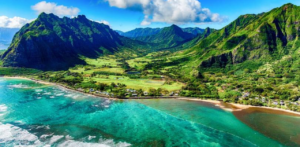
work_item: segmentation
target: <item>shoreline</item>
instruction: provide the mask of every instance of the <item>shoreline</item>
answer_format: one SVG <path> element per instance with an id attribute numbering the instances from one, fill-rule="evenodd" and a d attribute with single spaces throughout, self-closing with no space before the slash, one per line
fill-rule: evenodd
<path id="1" fill-rule="evenodd" d="M 223 103 L 223 101 L 219 100 L 202 99 L 198 98 L 182 97 L 178 96 L 180 97 L 166 97 L 168 98 L 161 97 L 157 97 L 149 98 L 149 97 L 146 99 L 175 99 L 182 100 L 195 101 L 204 102 L 208 103 L 213 104 L 218 107 L 224 110 L 233 112 L 236 111 L 241 111 L 246 109 L 253 108 L 267 109 L 275 111 L 279 111 L 287 113 L 294 114 L 300 116 L 300 112 L 297 112 L 289 110 L 278 108 L 269 107 L 263 106 L 255 106 L 247 105 L 232 103 Z M 119 98 L 109 97 L 105 95 L 101 95 L 90 93 L 86 93 L 69 87 L 58 83 L 49 82 L 31 78 L 27 77 L 16 76 L 12 77 L 8 76 L 3 76 L 3 78 L 20 79 L 28 80 L 36 82 L 41 84 L 57 86 L 61 88 L 64 88 L 73 91 L 77 92 L 94 97 L 107 98 L 107 99 L 116 100 L 125 100 L 138 99 L 140 100 L 144 98 Z"/>
<path id="2" fill-rule="evenodd" d="M 64 85 L 57 83 L 49 82 L 36 79 L 26 77 L 22 77 L 14 76 L 16 77 L 3 76 L 3 78 L 19 79 L 28 80 L 42 84 L 47 85 L 57 86 L 58 87 L 67 89 L 73 91 L 78 92 L 82 94 L 88 95 L 93 97 L 97 97 L 109 99 L 114 100 L 121 100 L 123 99 L 110 97 L 107 96 L 94 94 L 90 93 L 86 93 L 75 89 L 73 89 Z"/>
<path id="3" fill-rule="evenodd" d="M 247 105 L 232 103 L 223 103 L 222 101 L 216 100 L 205 100 L 193 98 L 176 98 L 181 100 L 196 101 L 204 102 L 208 103 L 215 104 L 215 106 L 219 107 L 224 110 L 233 112 L 236 111 L 241 111 L 245 109 L 253 108 L 266 109 L 275 111 L 279 111 L 287 113 L 294 114 L 300 116 L 300 112 L 297 112 L 289 110 L 278 108 L 269 107 L 263 106 L 257 106 Z"/>

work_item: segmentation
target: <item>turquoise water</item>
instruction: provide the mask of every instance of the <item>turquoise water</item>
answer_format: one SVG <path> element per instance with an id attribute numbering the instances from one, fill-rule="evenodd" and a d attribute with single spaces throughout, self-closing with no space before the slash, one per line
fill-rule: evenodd
<path id="1" fill-rule="evenodd" d="M 283 146 L 283 144 L 268 137 L 253 129 L 238 119 L 230 112 L 225 111 L 213 105 L 204 103 L 179 100 L 142 100 L 116 101 L 103 98 L 99 98 L 85 95 L 72 91 L 53 86 L 43 85 L 25 80 L 0 78 L 0 146 L 30 145 L 39 146 L 136 146 L 227 146 Z"/>

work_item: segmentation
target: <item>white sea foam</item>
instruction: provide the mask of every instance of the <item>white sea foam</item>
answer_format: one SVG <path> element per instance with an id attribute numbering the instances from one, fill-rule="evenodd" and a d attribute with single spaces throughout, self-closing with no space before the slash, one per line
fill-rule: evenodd
<path id="1" fill-rule="evenodd" d="M 61 135 L 45 134 L 41 136 L 40 137 L 41 140 L 35 135 L 28 132 L 28 131 L 16 126 L 9 124 L 4 124 L 0 123 L 0 144 L 5 144 L 11 146 L 27 146 L 25 147 L 31 146 L 35 147 L 36 146 L 52 146 L 53 144 L 57 144 L 59 140 L 59 147 L 108 147 L 112 146 L 117 147 L 126 147 L 131 146 L 131 144 L 124 142 L 115 143 L 112 139 L 100 139 L 98 143 L 91 143 L 72 140 L 74 139 L 69 135 L 65 136 Z M 96 138 L 95 136 L 88 136 L 88 140 L 90 140 Z"/>
<path id="2" fill-rule="evenodd" d="M 72 140 L 74 138 L 69 135 L 68 135 L 64 137 L 66 138 L 64 139 L 68 140 Z"/>
<path id="3" fill-rule="evenodd" d="M 46 92 L 46 93 L 43 94 L 45 95 L 51 95 L 51 93 L 50 92 Z"/>
<path id="4" fill-rule="evenodd" d="M 37 126 L 36 129 L 48 129 L 46 130 L 50 129 L 49 125 L 43 125 L 41 126 Z"/>
<path id="5" fill-rule="evenodd" d="M 1 105 L 0 106 L 0 114 L 2 112 L 6 112 L 7 110 L 7 106 L 3 104 Z"/>
<path id="6" fill-rule="evenodd" d="M 41 136 L 40 135 L 40 139 L 45 139 L 50 137 L 54 134 L 45 134 Z"/>
<path id="7" fill-rule="evenodd" d="M 82 96 L 83 95 L 79 94 L 74 93 L 74 94 L 69 93 L 64 96 L 75 99 L 81 98 Z"/>
<path id="8" fill-rule="evenodd" d="M 92 140 L 93 139 L 97 137 L 95 136 L 90 136 L 89 134 L 88 139 L 88 140 Z"/>
<path id="9" fill-rule="evenodd" d="M 55 98 L 55 96 L 50 96 L 51 99 Z"/>
<path id="10" fill-rule="evenodd" d="M 107 140 L 101 141 L 98 143 L 93 143 L 81 142 L 73 140 L 68 140 L 64 142 L 61 144 L 57 146 L 60 147 L 109 147 L 113 146 L 118 147 L 126 147 L 130 146 L 130 144 L 122 142 L 120 143 L 114 143 L 114 141 L 112 140 Z"/>
<path id="11" fill-rule="evenodd" d="M 52 144 L 65 137 L 61 135 L 55 135 L 53 136 L 52 136 L 49 142 L 51 144 Z"/>
<path id="12" fill-rule="evenodd" d="M 22 144 L 26 145 L 30 144 L 31 145 L 38 145 L 36 144 L 41 142 L 37 139 L 39 138 L 33 134 L 30 133 L 26 130 L 24 130 L 18 127 L 14 126 L 10 124 L 4 124 L 0 123 L 0 143 L 2 143 L 13 142 L 13 143 L 22 145 Z"/>
<path id="13" fill-rule="evenodd" d="M 22 83 L 18 84 L 10 85 L 7 87 L 12 88 L 31 88 L 27 85 L 23 85 Z"/>
<path id="14" fill-rule="evenodd" d="M 65 94 L 61 93 L 59 93 L 54 96 L 63 96 Z"/>
<path id="15" fill-rule="evenodd" d="M 40 89 L 36 89 L 35 92 L 42 92 L 44 90 Z"/>

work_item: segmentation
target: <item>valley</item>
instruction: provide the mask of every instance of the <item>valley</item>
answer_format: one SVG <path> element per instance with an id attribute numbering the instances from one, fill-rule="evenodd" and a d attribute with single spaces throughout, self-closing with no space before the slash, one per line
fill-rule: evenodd
<path id="1" fill-rule="evenodd" d="M 300 111 L 299 70 L 299 26 L 298 20 L 300 19 L 296 13 L 300 11 L 299 7 L 292 4 L 286 4 L 267 13 L 242 15 L 230 24 L 219 30 L 208 28 L 204 29 L 190 28 L 182 29 L 175 25 L 160 29 L 136 29 L 127 33 L 118 31 L 119 35 L 107 26 L 90 21 L 83 15 L 73 19 L 65 18 L 61 19 L 51 14 L 41 14 L 37 20 L 22 28 L 17 34 L 12 44 L 6 52 L 2 53 L 1 70 L 1 76 L 23 76 L 62 84 L 76 90 L 88 93 L 100 93 L 110 97 L 124 98 L 150 96 L 154 98 L 158 96 L 179 96 L 219 100 L 226 102 L 248 105 L 273 107 L 296 111 Z M 52 44 L 43 39 L 44 47 L 37 49 L 42 58 L 37 60 L 26 55 L 14 56 L 14 54 L 22 54 L 22 46 L 35 50 L 22 44 L 22 39 L 29 39 L 40 45 L 39 38 L 52 37 L 51 33 L 60 34 L 59 38 L 66 41 L 60 42 L 67 46 L 66 51 L 58 54 L 51 51 L 53 56 L 46 55 L 45 59 L 41 48 L 51 49 Z M 78 35 L 73 35 L 73 39 L 77 39 L 76 43 L 71 40 L 67 41 L 66 36 L 62 34 L 62 28 L 66 29 L 70 26 L 75 26 L 79 24 L 90 32 L 87 33 L 80 28 L 71 27 Z M 84 42 L 89 48 L 82 48 L 79 43 L 82 36 L 90 38 Z M 47 20 L 54 20 L 60 22 L 58 26 L 47 26 Z M 41 36 L 32 34 L 37 28 L 45 29 Z M 103 35 L 98 31 L 105 31 L 108 35 Z M 54 31 L 50 31 L 50 27 L 57 27 Z M 103 39 L 99 42 L 92 41 L 95 39 Z M 50 56 L 54 62 L 49 62 Z M 97 25 L 97 30 L 92 28 Z"/>
<path id="2" fill-rule="evenodd" d="M 14 146 L 93 147 L 199 147 L 203 146 L 208 147 L 292 147 L 300 146 L 300 27 L 300 2 L 288 3 L 279 0 L 265 1 L 255 0 L 239 2 L 232 1 L 180 0 L 136 0 L 74 1 L 56 0 L 36 2 L 31 0 L 18 2 L 18 6 L 12 1 L 0 2 L 0 146 L 9 147 Z"/>

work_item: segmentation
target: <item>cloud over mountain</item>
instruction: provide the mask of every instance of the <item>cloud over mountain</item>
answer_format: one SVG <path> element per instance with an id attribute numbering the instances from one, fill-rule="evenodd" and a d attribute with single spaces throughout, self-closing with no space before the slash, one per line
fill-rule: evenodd
<path id="1" fill-rule="evenodd" d="M 141 11 L 144 13 L 144 19 L 141 23 L 141 25 L 149 25 L 153 22 L 157 22 L 174 23 L 178 24 L 193 23 L 198 23 L 219 22 L 223 22 L 225 18 L 216 13 L 212 13 L 208 8 L 202 8 L 201 3 L 197 0 L 106 0 L 110 6 L 126 9 Z"/>
<path id="2" fill-rule="evenodd" d="M 32 6 L 31 5 L 31 9 L 36 11 L 39 14 L 43 12 L 48 13 L 52 13 L 61 17 L 62 16 L 70 16 L 70 17 L 78 15 L 78 13 L 81 11 L 78 8 L 74 7 L 69 7 L 62 5 L 58 5 L 55 3 L 43 1 L 40 2 Z"/>
<path id="3" fill-rule="evenodd" d="M 15 16 L 16 17 L 10 18 L 6 16 L 0 16 L 0 27 L 5 28 L 20 28 L 27 23 L 31 22 L 33 20 L 30 20 L 23 18 Z"/>
<path id="4" fill-rule="evenodd" d="M 94 22 L 102 23 L 109 26 L 111 24 L 109 22 L 105 20 L 100 20 L 102 21 L 96 21 Z"/>

